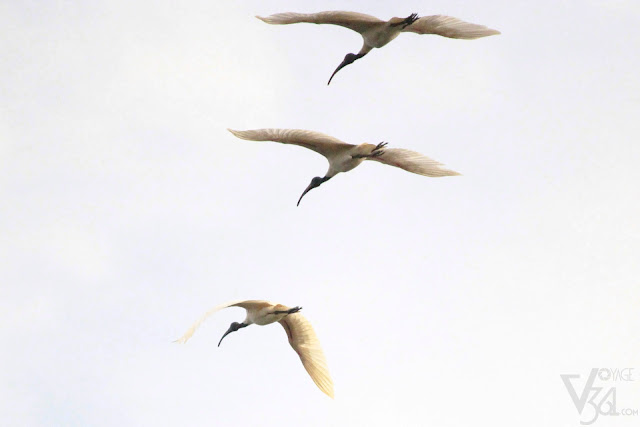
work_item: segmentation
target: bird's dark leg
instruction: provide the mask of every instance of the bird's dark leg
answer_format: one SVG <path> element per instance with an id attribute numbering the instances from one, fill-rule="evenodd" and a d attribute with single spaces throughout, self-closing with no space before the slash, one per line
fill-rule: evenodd
<path id="1" fill-rule="evenodd" d="M 381 143 L 377 144 L 373 151 L 379 150 L 389 144 L 387 143 L 389 142 L 379 142 Z"/>
<path id="2" fill-rule="evenodd" d="M 389 144 L 386 142 L 382 142 L 378 144 L 377 144 L 371 152 L 370 154 L 361 154 L 351 155 L 352 159 L 365 158 L 375 158 L 380 156 L 384 154 L 384 150 L 382 148 Z"/>
<path id="3" fill-rule="evenodd" d="M 389 144 L 387 143 L 389 142 L 380 142 L 380 143 L 376 145 L 370 154 L 361 154 L 351 155 L 352 159 L 365 158 L 375 158 L 380 156 L 384 154 L 383 146 L 384 147 Z"/>
<path id="4" fill-rule="evenodd" d="M 419 19 L 419 17 L 417 13 L 412 13 L 410 16 L 405 19 L 405 23 L 402 28 L 403 29 L 412 24 Z"/>
<path id="5" fill-rule="evenodd" d="M 376 145 L 376 146 L 372 151 L 372 153 L 368 156 L 373 158 L 381 156 L 384 152 L 383 147 L 384 147 L 389 144 L 387 143 L 389 142 L 380 142 L 380 143 Z"/>
<path id="6" fill-rule="evenodd" d="M 394 24 L 389 25 L 393 27 L 397 26 L 402 25 L 402 29 L 403 29 L 412 24 L 419 19 L 418 15 L 417 13 L 413 13 L 401 22 Z"/>
<path id="7" fill-rule="evenodd" d="M 291 314 L 296 313 L 302 309 L 303 308 L 298 306 L 288 310 L 280 311 L 274 311 L 274 314 Z"/>

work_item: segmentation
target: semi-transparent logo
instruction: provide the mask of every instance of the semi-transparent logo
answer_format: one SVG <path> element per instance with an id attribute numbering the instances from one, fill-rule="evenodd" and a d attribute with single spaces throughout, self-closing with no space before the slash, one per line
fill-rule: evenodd
<path id="1" fill-rule="evenodd" d="M 634 381 L 633 368 L 592 368 L 585 382 L 579 374 L 560 374 L 562 380 L 580 416 L 580 425 L 590 425 L 596 422 L 600 416 L 638 416 L 638 409 L 618 404 L 618 385 Z"/>

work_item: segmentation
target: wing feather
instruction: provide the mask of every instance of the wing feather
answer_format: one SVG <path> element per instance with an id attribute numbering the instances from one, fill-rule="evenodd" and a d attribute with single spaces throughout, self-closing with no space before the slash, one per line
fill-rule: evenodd
<path id="1" fill-rule="evenodd" d="M 318 132 L 298 129 L 262 129 L 239 131 L 228 129 L 232 134 L 241 139 L 257 141 L 270 141 L 301 146 L 312 150 L 327 157 L 332 155 L 336 152 L 352 148 L 353 144 L 348 144 L 336 138 Z"/>
<path id="2" fill-rule="evenodd" d="M 205 320 L 216 312 L 228 307 L 235 306 L 248 310 L 254 307 L 259 307 L 273 305 L 273 304 L 267 301 L 257 300 L 238 300 L 216 306 L 208 311 L 195 322 L 189 328 L 180 338 L 174 341 L 175 342 L 183 344 L 187 342 L 195 332 L 196 330 Z"/>
<path id="3" fill-rule="evenodd" d="M 460 175 L 458 172 L 444 168 L 442 164 L 432 159 L 417 152 L 405 149 L 391 148 L 393 149 L 384 149 L 384 153 L 380 156 L 368 159 L 393 166 L 398 167 L 410 172 L 426 176 L 433 177 L 451 176 Z"/>
<path id="4" fill-rule="evenodd" d="M 373 16 L 356 12 L 340 11 L 327 11 L 309 14 L 288 12 L 271 15 L 267 17 L 255 16 L 266 23 L 278 25 L 301 23 L 330 24 L 338 25 L 352 30 L 361 33 L 374 25 L 385 22 Z"/>
<path id="5" fill-rule="evenodd" d="M 318 388 L 330 397 L 334 398 L 333 383 L 329 373 L 328 366 L 323 352 L 318 339 L 309 321 L 299 313 L 295 313 L 287 316 L 279 321 L 287 333 L 289 342 L 300 358 L 304 367 Z"/>
<path id="6" fill-rule="evenodd" d="M 442 15 L 420 17 L 417 21 L 403 29 L 404 32 L 412 32 L 420 34 L 435 34 L 449 38 L 464 39 L 473 39 L 500 34 L 497 30 L 491 29 L 483 25 L 475 24 L 463 21 L 458 18 Z"/>

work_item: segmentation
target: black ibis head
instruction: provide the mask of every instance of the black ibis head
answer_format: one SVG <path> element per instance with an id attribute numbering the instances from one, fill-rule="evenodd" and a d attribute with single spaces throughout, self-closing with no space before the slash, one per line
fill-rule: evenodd
<path id="1" fill-rule="evenodd" d="M 330 179 L 330 177 L 314 177 L 311 181 L 311 182 L 301 195 L 298 201 L 297 206 L 299 206 L 300 202 L 306 193 L 310 191 L 310 190 L 319 186 L 324 182 Z"/>
<path id="2" fill-rule="evenodd" d="M 347 65 L 351 64 L 352 63 L 356 60 L 360 58 L 365 55 L 361 55 L 350 53 L 348 53 L 345 57 L 341 64 L 337 67 L 331 76 L 328 82 L 328 86 L 337 72 Z"/>
<path id="3" fill-rule="evenodd" d="M 248 326 L 248 325 L 243 323 L 233 322 L 223 336 L 219 342 L 218 347 L 219 347 L 222 341 L 227 335 L 240 329 L 241 328 Z"/>

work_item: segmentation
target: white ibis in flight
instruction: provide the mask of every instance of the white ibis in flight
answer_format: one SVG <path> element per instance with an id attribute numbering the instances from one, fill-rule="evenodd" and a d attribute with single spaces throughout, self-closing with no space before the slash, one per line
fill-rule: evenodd
<path id="1" fill-rule="evenodd" d="M 326 360 L 318 339 L 310 323 L 307 319 L 300 314 L 301 307 L 290 308 L 283 305 L 260 300 L 245 300 L 232 302 L 220 305 L 213 308 L 206 313 L 189 328 L 182 337 L 175 341 L 179 343 L 186 343 L 200 325 L 212 314 L 224 308 L 231 307 L 240 307 L 246 309 L 246 319 L 241 323 L 233 322 L 220 340 L 218 346 L 227 335 L 240 329 L 253 324 L 264 326 L 278 321 L 282 325 L 287 334 L 289 342 L 300 358 L 304 367 L 314 382 L 322 392 L 333 398 L 333 384 L 328 369 Z"/>
<path id="2" fill-rule="evenodd" d="M 339 173 L 350 171 L 359 165 L 365 160 L 372 160 L 385 164 L 398 167 L 410 172 L 431 177 L 439 177 L 460 175 L 459 173 L 445 168 L 438 162 L 417 152 L 405 149 L 394 148 L 386 149 L 387 142 L 382 142 L 378 144 L 363 143 L 358 145 L 349 144 L 327 135 L 313 131 L 294 129 L 263 129 L 240 131 L 228 129 L 233 134 L 240 139 L 259 141 L 270 141 L 298 145 L 312 150 L 326 157 L 329 163 L 329 168 L 324 177 L 314 177 L 311 181 L 298 200 L 298 205 L 306 193 L 332 178 Z"/>
<path id="3" fill-rule="evenodd" d="M 357 54 L 348 53 L 342 62 L 333 73 L 328 83 L 339 70 L 364 56 L 374 48 L 381 48 L 397 37 L 401 32 L 411 32 L 419 34 L 434 34 L 450 38 L 461 39 L 473 39 L 500 34 L 500 32 L 485 26 L 466 22 L 454 17 L 442 15 L 436 15 L 420 17 L 415 13 L 405 18 L 395 17 L 386 22 L 370 15 L 355 12 L 341 11 L 327 11 L 307 14 L 290 12 L 274 14 L 267 17 L 256 17 L 266 23 L 278 25 L 301 23 L 330 24 L 341 26 L 360 33 L 364 41 L 362 48 Z"/>

